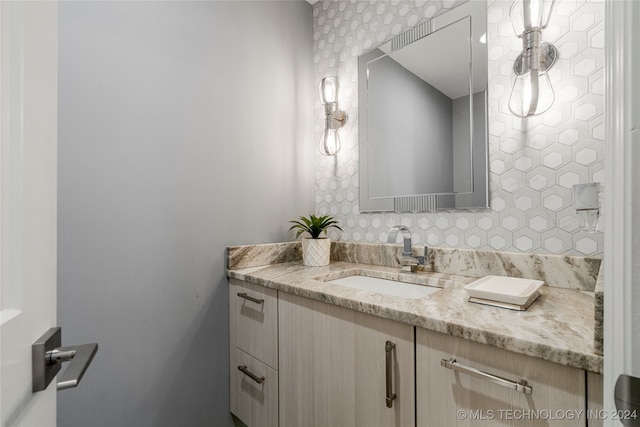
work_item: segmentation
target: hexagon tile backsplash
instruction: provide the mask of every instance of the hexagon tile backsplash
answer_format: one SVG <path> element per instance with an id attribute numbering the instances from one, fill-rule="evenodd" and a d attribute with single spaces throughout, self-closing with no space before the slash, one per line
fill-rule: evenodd
<path id="1" fill-rule="evenodd" d="M 550 75 L 556 94 L 556 100 L 551 110 L 539 116 L 523 120 L 510 114 L 507 104 L 513 80 L 512 65 L 521 49 L 521 41 L 514 34 L 508 13 L 511 2 L 507 0 L 487 1 L 489 76 L 489 164 L 490 208 L 461 211 L 442 211 L 430 213 L 360 213 L 358 206 L 358 133 L 357 56 L 415 25 L 461 3 L 461 1 L 435 0 L 412 1 L 402 0 L 321 0 L 313 5 L 316 82 L 326 75 L 338 75 L 340 82 L 339 104 L 349 115 L 349 120 L 340 133 L 342 148 L 336 157 L 315 156 L 315 201 L 317 214 L 334 214 L 342 223 L 343 233 L 331 232 L 331 237 L 347 241 L 366 242 L 386 242 L 389 228 L 400 223 L 411 228 L 414 245 L 427 244 L 435 246 L 507 251 L 602 256 L 603 232 L 589 234 L 578 231 L 578 217 L 572 205 L 572 186 L 577 183 L 604 182 L 604 6 L 602 0 L 558 0 L 548 28 L 543 33 L 543 41 L 553 42 L 559 50 L 559 58 Z M 316 135 L 318 140 L 324 124 L 322 108 L 318 98 L 316 106 Z"/>

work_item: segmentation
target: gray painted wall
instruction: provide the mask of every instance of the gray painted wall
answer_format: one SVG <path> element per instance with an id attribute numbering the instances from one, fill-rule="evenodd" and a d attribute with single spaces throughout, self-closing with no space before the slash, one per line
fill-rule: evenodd
<path id="1" fill-rule="evenodd" d="M 58 426 L 223 426 L 231 423 L 228 411 L 228 295 L 223 252 L 228 245 L 286 240 L 287 220 L 313 211 L 314 98 L 312 20 L 311 6 L 305 2 L 174 2 L 60 2 L 59 73 L 59 151 L 58 310 L 65 345 L 97 341 L 101 348 L 79 388 L 59 393 Z"/>
<path id="2" fill-rule="evenodd" d="M 367 106 L 369 130 L 367 136 L 369 151 L 368 165 L 369 193 L 372 197 L 388 197 L 453 191 L 452 106 L 452 100 L 387 55 L 369 63 L 368 70 Z M 416 167 L 416 162 L 408 160 L 419 158 L 420 167 Z"/>

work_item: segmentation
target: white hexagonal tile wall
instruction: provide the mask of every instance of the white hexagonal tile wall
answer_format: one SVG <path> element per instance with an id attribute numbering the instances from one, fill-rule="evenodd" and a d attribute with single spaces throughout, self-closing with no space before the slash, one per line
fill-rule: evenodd
<path id="1" fill-rule="evenodd" d="M 590 237 L 584 237 L 579 239 L 575 243 L 575 248 L 580 252 L 585 255 L 590 255 L 595 254 L 598 250 L 598 242 L 594 238 Z"/>
<path id="2" fill-rule="evenodd" d="M 434 230 L 430 230 L 428 231 L 426 240 L 429 245 L 434 246 L 443 243 L 443 235 L 441 231 L 436 229 Z"/>
<path id="3" fill-rule="evenodd" d="M 522 148 L 522 146 L 521 142 L 513 138 L 507 138 L 507 139 L 501 142 L 500 146 L 502 151 L 506 152 L 507 153 L 513 153 L 517 151 Z"/>
<path id="4" fill-rule="evenodd" d="M 541 216 L 534 216 L 529 222 L 529 226 L 534 230 L 539 232 L 547 229 L 548 227 L 548 221 L 544 218 Z"/>
<path id="5" fill-rule="evenodd" d="M 570 145 L 578 141 L 579 139 L 579 133 L 577 130 L 573 129 L 566 129 L 559 134 L 558 138 L 558 142 L 559 142 L 566 145 Z"/>
<path id="6" fill-rule="evenodd" d="M 547 146 L 552 142 L 545 132 L 541 132 L 537 133 L 534 133 L 528 137 L 528 147 L 539 150 Z M 540 126 L 539 129 L 543 129 Z"/>
<path id="7" fill-rule="evenodd" d="M 559 176 L 558 183 L 562 186 L 566 188 L 573 188 L 573 186 L 580 183 L 580 178 L 576 173 L 572 172 L 566 172 Z"/>
<path id="8" fill-rule="evenodd" d="M 502 226 L 506 229 L 510 231 L 513 231 L 519 228 L 519 224 L 518 219 L 512 216 L 508 216 L 502 220 Z"/>
<path id="9" fill-rule="evenodd" d="M 456 227 L 462 230 L 466 230 L 470 226 L 470 222 L 468 218 L 462 217 L 455 219 L 455 223 Z"/>
<path id="10" fill-rule="evenodd" d="M 493 221 L 490 217 L 486 216 L 483 216 L 478 219 L 478 227 L 483 230 L 488 230 L 494 227 L 494 225 Z"/>
<path id="11" fill-rule="evenodd" d="M 584 165 L 589 165 L 595 162 L 598 158 L 597 152 L 590 148 L 584 148 L 577 152 L 575 156 L 577 163 Z"/>
<path id="12" fill-rule="evenodd" d="M 573 70 L 574 74 L 578 76 L 587 76 L 593 73 L 597 69 L 597 65 L 595 59 L 591 58 L 583 58 L 574 65 Z"/>
<path id="13" fill-rule="evenodd" d="M 581 120 L 587 121 L 593 118 L 597 115 L 597 107 L 594 105 L 589 103 L 585 103 L 576 107 L 574 111 L 574 116 Z"/>
<path id="14" fill-rule="evenodd" d="M 497 249 L 502 249 L 506 248 L 507 244 L 506 240 L 503 237 L 498 235 L 495 235 L 490 238 L 489 237 L 489 242 L 492 248 Z"/>
<path id="15" fill-rule="evenodd" d="M 454 234 L 449 234 L 445 237 L 445 241 L 448 246 L 453 247 L 457 247 L 461 242 L 458 235 Z"/>
<path id="16" fill-rule="evenodd" d="M 562 240 L 554 236 L 553 236 L 545 240 L 544 241 L 544 248 L 553 253 L 560 253 L 565 250 L 564 243 Z"/>
<path id="17" fill-rule="evenodd" d="M 575 86 L 565 86 L 567 87 L 557 89 L 559 90 L 557 95 L 559 100 L 561 100 L 565 102 L 569 102 L 577 98 L 580 94 L 580 90 Z"/>
<path id="18" fill-rule="evenodd" d="M 548 209 L 556 211 L 561 209 L 563 206 L 563 199 L 559 196 L 555 194 L 553 194 L 544 198 L 543 202 L 543 206 L 547 208 Z"/>
<path id="19" fill-rule="evenodd" d="M 449 218 L 445 217 L 441 217 L 436 220 L 436 225 L 439 229 L 444 230 L 448 229 L 450 226 L 450 222 Z"/>
<path id="20" fill-rule="evenodd" d="M 506 191 L 510 192 L 514 192 L 518 189 L 520 184 L 518 180 L 516 178 L 512 177 L 506 177 L 502 182 L 502 188 Z"/>
<path id="21" fill-rule="evenodd" d="M 533 165 L 533 161 L 531 157 L 528 157 L 525 155 L 522 156 L 517 158 L 514 163 L 514 167 L 519 170 L 524 171 L 531 169 Z"/>
<path id="22" fill-rule="evenodd" d="M 544 31 L 544 40 L 555 42 L 561 57 L 550 73 L 556 92 L 556 102 L 548 113 L 525 120 L 512 116 L 506 107 L 513 79 L 512 66 L 514 58 L 521 49 L 521 41 L 514 36 L 509 15 L 510 0 L 495 0 L 488 5 L 487 47 L 489 52 L 489 136 L 490 208 L 485 210 L 428 212 L 413 214 L 377 213 L 360 213 L 358 205 L 358 89 L 357 56 L 423 20 L 431 17 L 458 3 L 453 0 L 371 0 L 334 1 L 320 0 L 313 7 L 313 33 L 317 82 L 326 75 L 337 75 L 341 81 L 340 104 L 350 115 L 350 119 L 341 131 L 342 150 L 334 159 L 316 155 L 315 172 L 315 196 L 316 212 L 338 214 L 343 225 L 342 240 L 361 241 L 385 241 L 389 227 L 399 224 L 410 224 L 414 240 L 434 246 L 468 247 L 477 249 L 531 251 L 597 256 L 602 254 L 602 233 L 591 236 L 573 236 L 561 227 L 572 227 L 572 184 L 604 178 L 603 64 L 604 32 L 602 2 L 562 1 L 557 4 L 548 29 Z M 323 108 L 315 99 L 316 119 L 314 145 L 323 127 Z"/>
<path id="23" fill-rule="evenodd" d="M 491 161 L 490 166 L 490 171 L 493 173 L 499 174 L 503 172 L 507 169 L 507 163 L 504 161 L 500 159 L 495 159 Z"/>
<path id="24" fill-rule="evenodd" d="M 546 154 L 543 158 L 543 164 L 548 167 L 553 169 L 558 167 L 558 166 L 562 165 L 563 161 L 563 159 L 562 154 L 561 154 L 557 152 L 553 152 Z"/>
<path id="25" fill-rule="evenodd" d="M 527 196 L 523 195 L 524 196 L 517 197 L 515 200 L 515 207 L 520 210 L 524 212 L 525 212 L 532 208 L 533 206 L 533 202 L 531 198 Z"/>
<path id="26" fill-rule="evenodd" d="M 431 224 L 428 218 L 423 216 L 418 219 L 418 225 L 421 229 L 425 230 L 429 228 L 430 224 Z"/>
<path id="27" fill-rule="evenodd" d="M 490 205 L 494 211 L 500 212 L 501 211 L 505 209 L 506 205 L 505 199 L 502 197 L 495 197 L 490 201 Z"/>
<path id="28" fill-rule="evenodd" d="M 575 31 L 584 32 L 594 25 L 596 21 L 594 14 L 585 13 L 580 12 L 571 17 L 570 22 L 571 20 L 571 29 Z"/>
<path id="29" fill-rule="evenodd" d="M 466 241 L 467 245 L 474 249 L 479 247 L 484 244 L 481 238 L 476 234 L 472 234 L 466 237 Z"/>
<path id="30" fill-rule="evenodd" d="M 521 236 L 515 239 L 515 245 L 518 250 L 525 252 L 529 251 L 534 248 L 533 247 L 533 240 L 527 236 Z"/>
<path id="31" fill-rule="evenodd" d="M 540 191 L 555 183 L 555 171 L 549 168 L 543 166 L 539 166 L 528 172 L 527 175 L 529 187 L 533 188 L 535 190 Z"/>

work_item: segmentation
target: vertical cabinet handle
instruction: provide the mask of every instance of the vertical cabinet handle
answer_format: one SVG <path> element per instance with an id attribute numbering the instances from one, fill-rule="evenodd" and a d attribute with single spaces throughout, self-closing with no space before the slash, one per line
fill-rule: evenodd
<path id="1" fill-rule="evenodd" d="M 241 365 L 236 368 L 239 370 L 249 377 L 254 381 L 259 384 L 261 384 L 264 382 L 265 378 L 264 376 L 260 377 L 249 371 L 246 365 Z"/>
<path id="2" fill-rule="evenodd" d="M 396 398 L 396 394 L 393 391 L 393 368 L 392 353 L 395 348 L 395 344 L 390 341 L 386 341 L 385 346 L 386 368 L 386 405 L 389 409 L 393 407 L 393 402 Z"/>
<path id="3" fill-rule="evenodd" d="M 250 296 L 246 293 L 237 293 L 237 296 L 244 299 L 251 301 L 257 304 L 261 304 L 264 303 L 264 299 L 260 299 Z"/>

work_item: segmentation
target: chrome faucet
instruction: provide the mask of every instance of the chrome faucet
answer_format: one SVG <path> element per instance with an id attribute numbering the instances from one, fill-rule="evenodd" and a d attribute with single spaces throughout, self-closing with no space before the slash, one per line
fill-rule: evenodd
<path id="1" fill-rule="evenodd" d="M 428 248 L 425 244 L 424 251 L 424 256 L 414 256 L 412 252 L 411 235 L 410 230 L 405 226 L 393 226 L 389 231 L 388 238 L 388 243 L 396 243 L 398 233 L 401 232 L 403 239 L 403 246 L 402 257 L 400 261 L 401 265 L 401 271 L 410 272 L 415 272 L 418 265 L 425 266 L 428 253 Z"/>

